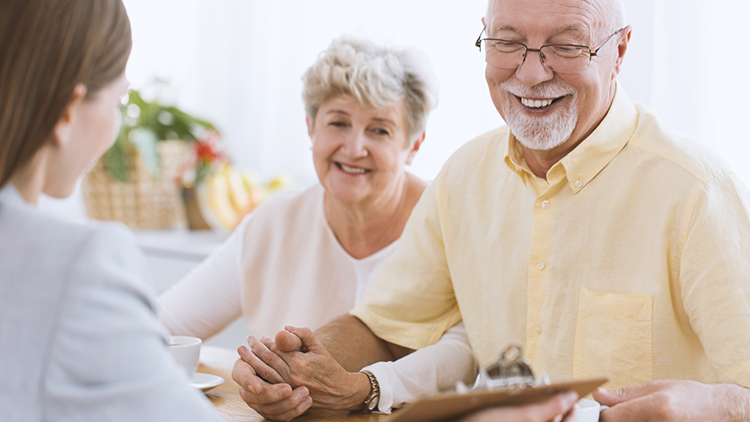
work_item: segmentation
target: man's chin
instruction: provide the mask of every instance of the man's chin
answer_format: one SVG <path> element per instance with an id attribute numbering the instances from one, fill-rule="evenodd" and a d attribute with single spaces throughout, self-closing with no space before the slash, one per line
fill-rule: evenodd
<path id="1" fill-rule="evenodd" d="M 563 144 L 569 137 L 557 137 L 553 138 L 549 136 L 532 136 L 518 135 L 511 129 L 518 142 L 526 148 L 537 151 L 548 151 Z"/>
<path id="2" fill-rule="evenodd" d="M 511 110 L 506 122 L 513 134 L 524 147 L 534 150 L 541 151 L 547 151 L 559 146 L 566 142 L 572 134 L 575 128 L 577 121 L 574 110 L 565 109 L 561 109 L 553 115 L 543 116 L 529 116 L 525 114 L 520 110 Z"/>

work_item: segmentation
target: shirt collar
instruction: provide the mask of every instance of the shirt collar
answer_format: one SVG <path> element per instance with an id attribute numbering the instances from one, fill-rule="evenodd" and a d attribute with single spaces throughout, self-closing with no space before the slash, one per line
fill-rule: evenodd
<path id="1" fill-rule="evenodd" d="M 577 147 L 561 160 L 559 164 L 564 168 L 570 188 L 576 193 L 588 184 L 624 147 L 636 129 L 638 114 L 636 109 L 618 83 L 614 98 L 609 110 L 605 117 L 596 129 L 582 142 Z M 508 131 L 507 153 L 504 160 L 510 169 L 520 175 L 526 184 L 526 179 L 523 175 L 524 172 L 533 177 L 524 157 L 522 149 L 515 137 Z"/>

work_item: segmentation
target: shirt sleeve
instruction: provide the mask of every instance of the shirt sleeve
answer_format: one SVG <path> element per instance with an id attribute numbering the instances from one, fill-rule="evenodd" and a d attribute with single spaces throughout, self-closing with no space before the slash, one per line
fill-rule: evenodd
<path id="1" fill-rule="evenodd" d="M 159 316 L 163 324 L 171 334 L 195 336 L 205 340 L 216 334 L 242 315 L 241 294 L 242 272 L 241 260 L 244 234 L 252 217 L 246 217 L 242 223 L 219 248 L 184 278 L 160 295 L 159 300 Z"/>
<path id="2" fill-rule="evenodd" d="M 689 220 L 680 265 L 680 285 L 682 300 L 690 322 L 716 372 L 720 381 L 731 382 L 750 387 L 750 284 L 750 196 L 741 181 L 733 174 L 725 174 L 716 177 L 704 185 L 696 197 L 695 206 L 685 218 Z"/>
<path id="3" fill-rule="evenodd" d="M 69 285 L 65 301 L 61 309 L 47 364 L 43 394 L 47 403 L 45 420 L 52 421 L 219 421 L 218 416 L 205 396 L 189 385 L 186 374 L 171 358 L 165 340 L 166 332 L 159 322 L 154 309 L 154 290 L 149 281 L 144 257 L 134 244 L 133 235 L 121 229 L 102 229 L 94 232 L 71 265 L 65 281 Z"/>
<path id="4" fill-rule="evenodd" d="M 398 408 L 407 403 L 413 402 L 422 397 L 432 395 L 444 390 L 455 387 L 456 381 L 461 380 L 467 385 L 472 385 L 477 373 L 476 365 L 463 322 L 460 322 L 445 333 L 436 344 L 418 350 L 394 362 L 379 362 L 364 368 L 373 373 L 378 381 L 380 389 L 380 397 L 378 405 L 378 410 L 383 413 L 390 413 L 392 409 Z"/>
<path id="5" fill-rule="evenodd" d="M 461 317 L 452 284 L 446 256 L 447 251 L 443 236 L 443 224 L 448 224 L 439 217 L 445 212 L 441 208 L 447 202 L 442 193 L 446 172 L 445 167 L 433 183 L 425 190 L 406 225 L 396 251 L 383 264 L 365 293 L 363 299 L 357 303 L 351 313 L 362 321 L 379 337 L 389 342 L 413 349 L 420 349 L 437 342 L 445 331 L 459 322 Z"/>

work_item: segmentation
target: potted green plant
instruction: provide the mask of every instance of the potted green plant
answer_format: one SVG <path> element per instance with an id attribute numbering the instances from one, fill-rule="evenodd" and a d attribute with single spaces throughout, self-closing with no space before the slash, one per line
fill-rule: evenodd
<path id="1" fill-rule="evenodd" d="M 186 159 L 190 158 L 192 147 L 199 138 L 209 136 L 218 138 L 218 131 L 211 123 L 191 115 L 173 106 L 167 106 L 155 101 L 145 101 L 138 91 L 132 90 L 122 104 L 122 123 L 117 139 L 85 179 L 83 186 L 85 203 L 89 216 L 94 219 L 122 221 L 133 229 L 158 229 L 181 228 L 186 226 L 185 212 L 181 194 L 181 181 Z"/>
<path id="2" fill-rule="evenodd" d="M 122 125 L 118 136 L 114 144 L 104 155 L 105 166 L 114 179 L 123 182 L 129 181 L 127 169 L 133 165 L 127 161 L 132 158 L 128 150 L 135 148 L 150 174 L 157 179 L 161 176 L 158 143 L 162 141 L 177 140 L 190 144 L 196 141 L 207 130 L 219 133 L 211 123 L 184 112 L 173 106 L 164 106 L 155 101 L 148 102 L 144 100 L 138 91 L 131 90 L 128 95 L 122 107 Z"/>

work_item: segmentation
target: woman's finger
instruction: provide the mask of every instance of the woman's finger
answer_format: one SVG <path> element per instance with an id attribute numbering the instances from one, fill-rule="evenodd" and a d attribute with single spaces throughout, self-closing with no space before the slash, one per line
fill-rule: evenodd
<path id="1" fill-rule="evenodd" d="M 579 407 L 577 406 L 573 406 L 573 408 L 566 414 L 565 415 L 562 421 L 563 422 L 573 422 L 577 420 L 579 411 L 578 412 Z"/>
<path id="2" fill-rule="evenodd" d="M 273 352 L 271 351 L 256 338 L 253 336 L 248 336 L 248 343 L 251 349 L 246 355 L 242 356 L 243 361 L 251 365 L 256 372 L 258 376 L 272 384 L 288 382 L 284 377 L 288 372 L 286 363 Z"/>
<path id="3" fill-rule="evenodd" d="M 306 327 L 302 327 L 286 326 L 285 330 L 294 335 L 300 340 L 301 344 L 299 348 L 305 351 L 321 351 L 326 350 L 319 341 L 310 328 Z"/>
<path id="4" fill-rule="evenodd" d="M 251 365 L 243 359 L 241 358 L 236 361 L 231 374 L 233 380 L 243 388 L 253 393 L 259 392 L 262 388 L 263 381 L 259 378 Z M 243 346 L 238 347 L 238 353 L 242 355 L 250 352 Z"/>
<path id="5" fill-rule="evenodd" d="M 286 330 L 279 331 L 275 337 L 275 343 L 279 351 L 284 352 L 302 351 L 303 344 L 299 337 L 293 333 L 285 329 Z"/>
<path id="6" fill-rule="evenodd" d="M 249 406 L 253 407 L 283 402 L 293 396 L 293 389 L 287 384 L 267 384 L 266 382 L 261 390 L 254 393 L 240 387 L 240 396 Z"/>
<path id="7" fill-rule="evenodd" d="M 538 405 L 528 405 L 529 409 L 537 415 L 533 420 L 544 421 L 549 421 L 560 415 L 564 415 L 575 409 L 575 404 L 578 399 L 577 393 L 573 392 L 568 392 L 555 395 L 546 401 Z"/>
<path id="8" fill-rule="evenodd" d="M 301 415 L 311 407 L 313 402 L 312 398 L 308 397 L 296 407 L 288 412 L 278 416 L 282 419 L 279 420 L 289 421 Z"/>
<path id="9" fill-rule="evenodd" d="M 253 406 L 256 411 L 265 417 L 276 420 L 290 420 L 302 414 L 311 406 L 312 402 L 308 390 L 304 387 L 299 387 L 292 392 L 290 396 L 278 402 Z"/>

